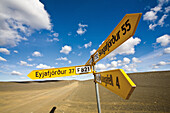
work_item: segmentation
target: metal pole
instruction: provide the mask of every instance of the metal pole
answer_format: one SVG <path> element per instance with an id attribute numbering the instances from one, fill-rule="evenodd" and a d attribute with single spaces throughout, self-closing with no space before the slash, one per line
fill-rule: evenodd
<path id="1" fill-rule="evenodd" d="M 96 95 L 97 103 L 98 109 L 98 113 L 101 113 L 100 101 L 99 92 L 98 83 L 95 82 Z"/>
<path id="2" fill-rule="evenodd" d="M 95 86 L 96 94 L 97 105 L 98 109 L 98 113 L 101 113 L 101 109 L 100 102 L 99 92 L 98 83 L 95 82 Z M 95 75 L 94 72 L 96 71 L 95 66 L 95 64 L 93 64 L 93 72 L 94 78 L 95 80 Z M 92 56 L 92 61 L 94 61 L 93 58 Z"/>

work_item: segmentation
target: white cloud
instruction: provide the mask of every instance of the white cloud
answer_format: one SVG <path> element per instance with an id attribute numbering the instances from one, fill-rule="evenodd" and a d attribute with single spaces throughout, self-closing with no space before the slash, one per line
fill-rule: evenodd
<path id="1" fill-rule="evenodd" d="M 4 48 L 0 48 L 0 53 L 3 53 L 9 55 L 10 53 L 10 51 L 8 49 Z"/>
<path id="2" fill-rule="evenodd" d="M 79 44 L 78 47 L 80 50 L 82 48 Z"/>
<path id="3" fill-rule="evenodd" d="M 108 68 L 103 64 L 97 64 L 96 66 L 95 64 L 96 70 L 104 70 Z"/>
<path id="4" fill-rule="evenodd" d="M 108 63 L 109 64 L 105 64 L 99 63 L 101 64 L 96 64 L 95 66 L 96 70 L 104 71 L 110 68 L 111 69 L 115 68 L 114 67 L 113 65 Z"/>
<path id="5" fill-rule="evenodd" d="M 45 69 L 53 68 L 53 67 L 45 65 L 46 64 L 40 64 L 36 66 L 36 68 Z"/>
<path id="6" fill-rule="evenodd" d="M 117 66 L 122 66 L 122 61 L 120 60 L 117 61 Z"/>
<path id="7" fill-rule="evenodd" d="M 138 58 L 142 61 L 140 64 L 137 64 L 136 62 L 137 67 L 138 65 L 137 70 L 144 72 L 149 71 L 155 71 L 164 70 L 168 70 L 170 69 L 170 65 L 167 65 L 162 68 L 157 69 L 153 69 L 153 64 L 158 64 L 158 62 L 167 60 L 167 62 L 169 62 L 170 54 L 165 54 L 164 51 L 165 48 L 162 48 L 162 47 L 158 49 L 153 49 L 155 50 L 147 54 L 145 54 Z"/>
<path id="8" fill-rule="evenodd" d="M 88 27 L 88 25 L 83 24 L 79 23 L 78 26 L 81 27 Z"/>
<path id="9" fill-rule="evenodd" d="M 157 69 L 161 67 L 158 66 L 154 66 L 153 69 Z"/>
<path id="10" fill-rule="evenodd" d="M 107 68 L 110 67 L 117 68 L 115 67 L 124 66 L 122 65 L 126 66 L 123 68 L 127 68 L 125 67 L 129 66 L 127 67 L 132 66 L 130 67 L 135 66 L 137 65 L 133 64 L 129 64 L 131 60 L 129 58 L 125 57 L 124 57 L 122 61 L 120 60 L 116 61 L 112 61 L 110 65 L 111 66 L 106 66 Z M 132 70 L 135 71 L 133 69 L 129 69 L 131 72 Z M 135 61 L 137 62 L 136 58 Z M 129 65 L 127 65 L 128 63 Z"/>
<path id="11" fill-rule="evenodd" d="M 120 60 L 116 61 L 119 63 L 122 63 L 122 61 Z"/>
<path id="12" fill-rule="evenodd" d="M 54 38 L 55 37 L 58 37 L 59 35 L 59 33 L 53 33 Z"/>
<path id="13" fill-rule="evenodd" d="M 92 42 L 90 41 L 89 43 L 85 44 L 84 45 L 85 48 L 91 47 L 92 46 Z"/>
<path id="14" fill-rule="evenodd" d="M 69 31 L 68 36 L 71 36 L 73 34 L 70 32 Z"/>
<path id="15" fill-rule="evenodd" d="M 21 73 L 16 71 L 12 71 L 11 74 L 12 75 L 24 75 Z"/>
<path id="16" fill-rule="evenodd" d="M 27 64 L 28 63 L 24 61 L 20 61 L 20 63 L 18 64 L 26 66 Z"/>
<path id="17" fill-rule="evenodd" d="M 158 0 L 158 6 L 161 6 L 169 2 L 169 0 Z"/>
<path id="18" fill-rule="evenodd" d="M 19 64 L 22 66 L 34 66 L 32 64 L 28 64 L 28 63 L 24 61 L 20 61 Z"/>
<path id="19" fill-rule="evenodd" d="M 118 63 L 118 66 L 122 66 L 122 64 L 120 63 Z"/>
<path id="20" fill-rule="evenodd" d="M 153 69 L 161 68 L 159 67 L 161 66 L 170 65 L 170 62 L 160 61 L 159 63 L 155 64 L 153 64 Z"/>
<path id="21" fill-rule="evenodd" d="M 124 56 L 123 61 L 120 60 L 116 61 L 112 61 L 111 64 L 114 68 L 118 66 L 120 66 L 124 65 L 129 64 L 131 60 L 129 58 L 125 57 Z"/>
<path id="22" fill-rule="evenodd" d="M 54 63 L 57 65 L 58 65 L 58 63 Z"/>
<path id="23" fill-rule="evenodd" d="M 143 21 L 144 20 L 154 21 L 159 17 L 155 15 L 158 13 L 153 11 L 149 11 L 145 13 L 143 17 Z"/>
<path id="24" fill-rule="evenodd" d="M 123 66 L 123 69 L 128 72 L 137 72 L 137 68 L 136 70 L 137 65 L 135 64 L 131 64 Z"/>
<path id="25" fill-rule="evenodd" d="M 125 64 L 129 64 L 130 63 L 130 59 L 126 57 L 123 58 L 123 63 Z"/>
<path id="26" fill-rule="evenodd" d="M 62 50 L 60 50 L 60 53 L 68 54 L 70 54 L 68 53 L 72 51 L 72 47 L 67 45 L 66 44 L 63 48 L 62 46 Z"/>
<path id="27" fill-rule="evenodd" d="M 170 42 L 170 35 L 166 34 L 156 39 L 157 44 L 158 43 L 161 43 L 161 46 L 167 46 Z"/>
<path id="28" fill-rule="evenodd" d="M 58 60 L 62 60 L 67 61 L 68 60 L 67 57 L 62 57 L 60 58 L 55 59 Z"/>
<path id="29" fill-rule="evenodd" d="M 18 33 L 18 32 L 13 30 L 10 28 L 5 29 L 1 28 L 0 29 L 0 35 L 1 33 L 0 38 L 0 46 L 7 46 L 8 45 L 13 46 L 17 46 L 20 41 L 21 43 L 21 40 L 25 40 L 26 38 L 21 37 Z"/>
<path id="30" fill-rule="evenodd" d="M 39 57 L 43 56 L 42 55 L 40 52 L 36 51 L 32 53 L 32 56 Z"/>
<path id="31" fill-rule="evenodd" d="M 16 50 L 14 50 L 14 53 L 18 53 L 18 51 Z"/>
<path id="32" fill-rule="evenodd" d="M 166 48 L 164 50 L 165 55 L 166 54 L 170 54 L 170 47 Z"/>
<path id="33" fill-rule="evenodd" d="M 166 7 L 165 8 L 165 13 L 169 13 L 170 9 L 170 6 Z"/>
<path id="34" fill-rule="evenodd" d="M 154 30 L 157 25 L 158 27 L 158 25 L 162 27 L 163 27 L 164 23 L 164 20 L 169 16 L 165 14 L 164 14 L 158 22 L 157 24 L 153 23 L 155 24 L 150 24 L 149 27 L 150 30 Z"/>
<path id="35" fill-rule="evenodd" d="M 131 70 L 128 65 L 125 65 L 123 68 L 124 70 L 130 72 L 128 71 L 132 71 Z"/>
<path id="36" fill-rule="evenodd" d="M 6 59 L 0 56 L 0 61 L 8 61 Z"/>
<path id="37" fill-rule="evenodd" d="M 151 8 L 151 10 L 157 12 L 161 11 L 162 7 L 158 5 L 159 6 L 157 6 L 153 8 Z"/>
<path id="38" fill-rule="evenodd" d="M 81 56 L 82 54 L 83 53 L 79 53 L 78 56 Z"/>
<path id="39" fill-rule="evenodd" d="M 164 24 L 164 21 L 167 17 L 169 15 L 164 14 L 158 22 L 158 26 L 159 24 L 162 28 Z"/>
<path id="40" fill-rule="evenodd" d="M 53 38 L 51 39 L 47 38 L 47 42 L 59 41 L 59 39 L 57 38 Z"/>
<path id="41" fill-rule="evenodd" d="M 138 58 L 143 62 L 141 62 L 139 66 L 138 64 L 138 70 L 143 71 L 153 71 L 152 68 L 153 70 L 153 66 L 151 65 L 156 64 L 159 63 L 157 62 L 163 61 L 167 59 L 168 59 L 170 54 L 163 54 L 164 52 L 164 48 L 158 48 L 160 49 L 156 49 L 148 54 L 143 55 L 140 57 Z M 164 66 L 164 69 L 168 70 L 169 67 L 168 66 Z M 162 54 L 164 55 L 161 55 Z"/>
<path id="42" fill-rule="evenodd" d="M 57 38 L 53 38 L 54 41 L 59 41 L 59 39 Z"/>
<path id="43" fill-rule="evenodd" d="M 81 35 L 85 33 L 87 30 L 84 28 L 80 28 L 77 30 L 77 34 Z"/>
<path id="44" fill-rule="evenodd" d="M 135 52 L 135 46 L 139 44 L 141 41 L 142 40 L 137 37 L 135 38 L 132 37 L 124 43 L 115 50 L 106 56 L 106 58 L 110 58 L 109 59 L 117 55 L 117 54 L 121 55 L 125 55 L 134 54 Z"/>
<path id="45" fill-rule="evenodd" d="M 101 71 L 102 69 L 102 71 L 106 70 L 110 70 L 118 68 L 121 68 L 125 70 L 125 71 L 132 72 L 137 72 L 137 63 L 141 63 L 143 61 L 139 60 L 139 58 L 134 57 L 132 58 L 132 62 L 131 64 L 131 59 L 130 59 L 126 57 L 125 56 L 122 60 L 112 61 L 110 63 L 104 64 L 101 63 L 96 66 L 96 69 Z"/>
<path id="46" fill-rule="evenodd" d="M 91 55 L 95 53 L 96 51 L 96 49 L 94 49 L 91 51 L 90 52 Z"/>
<path id="47" fill-rule="evenodd" d="M 106 67 L 109 68 L 111 67 L 111 64 L 106 64 Z"/>
<path id="48" fill-rule="evenodd" d="M 131 60 L 129 58 L 125 57 L 124 57 L 122 61 L 121 60 L 115 61 L 113 61 L 109 64 L 110 63 L 104 64 L 101 63 L 96 65 L 96 69 L 99 70 L 100 70 L 115 69 L 120 66 L 123 66 L 124 64 L 124 67 L 120 67 L 126 69 L 128 71 L 138 71 L 136 69 L 137 65 L 135 64 L 129 64 Z"/>
<path id="49" fill-rule="evenodd" d="M 69 59 L 68 63 L 71 64 L 72 63 Z"/>
<path id="50" fill-rule="evenodd" d="M 34 60 L 30 58 L 26 59 L 29 61 L 33 61 Z"/>
<path id="51" fill-rule="evenodd" d="M 170 1 L 168 0 L 159 0 L 158 3 L 158 5 L 153 8 L 152 8 L 147 12 L 144 14 L 143 19 L 144 20 L 149 21 L 150 24 L 149 27 L 150 30 L 154 30 L 157 25 L 158 27 L 158 25 L 162 27 L 163 27 L 164 23 L 164 21 L 167 17 L 168 16 L 167 13 L 169 12 L 170 8 L 169 6 L 165 8 L 165 11 L 162 10 L 162 6 Z M 162 14 L 163 14 L 163 15 L 159 21 L 157 23 L 157 19 L 159 19 Z M 160 13 L 158 16 L 158 12 L 160 12 Z"/>
<path id="52" fill-rule="evenodd" d="M 150 30 L 154 30 L 157 25 L 158 24 L 150 24 L 149 27 Z"/>
<path id="53" fill-rule="evenodd" d="M 149 27 L 150 30 L 154 30 L 157 25 L 158 27 L 158 25 L 162 27 L 163 27 L 164 23 L 164 20 L 169 16 L 165 14 L 164 14 L 158 22 L 157 24 L 153 23 L 155 24 L 150 24 Z"/>
<path id="54" fill-rule="evenodd" d="M 133 57 L 132 60 L 133 63 L 141 63 L 142 61 L 135 57 Z"/>
<path id="55" fill-rule="evenodd" d="M 8 45 L 13 46 L 17 46 L 19 42 L 20 42 L 23 40 L 28 40 L 23 36 L 21 36 L 21 34 L 30 35 L 33 31 L 34 30 L 46 29 L 50 30 L 51 28 L 50 17 L 46 10 L 44 9 L 44 5 L 38 0 L 1 0 L 0 3 L 0 24 L 1 22 L 0 31 L 0 46 L 4 46 Z"/>
<path id="56" fill-rule="evenodd" d="M 88 25 L 84 25 L 80 23 L 78 25 L 79 27 L 77 31 L 77 34 L 81 35 L 85 33 L 87 31 L 85 27 L 88 27 Z"/>
<path id="57" fill-rule="evenodd" d="M 131 38 L 124 43 L 119 47 L 116 49 L 116 53 L 121 55 L 124 54 L 128 54 L 126 55 L 133 54 L 135 53 L 135 48 L 133 48 L 141 42 L 141 39 L 137 38 L 139 37 L 133 38 L 134 37 Z"/>
<path id="58" fill-rule="evenodd" d="M 111 64 L 115 69 L 117 66 L 117 62 L 116 61 L 112 61 Z"/>
<path id="59" fill-rule="evenodd" d="M 160 61 L 157 65 L 163 66 L 161 65 L 166 65 L 167 63 L 163 61 Z"/>
<path id="60" fill-rule="evenodd" d="M 111 57 L 110 60 L 116 60 L 118 58 L 114 57 Z"/>

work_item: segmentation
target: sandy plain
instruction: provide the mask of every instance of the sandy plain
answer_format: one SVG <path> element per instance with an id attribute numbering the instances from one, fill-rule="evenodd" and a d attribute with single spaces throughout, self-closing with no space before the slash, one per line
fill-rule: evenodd
<path id="1" fill-rule="evenodd" d="M 48 112 L 55 113 L 97 113 L 97 105 L 96 101 L 95 88 L 93 80 L 86 81 L 59 81 L 37 82 L 22 82 L 24 83 L 10 82 L 6 83 L 0 82 L 0 113 L 50 113 Z M 162 72 L 136 73 L 132 74 L 128 74 L 137 86 L 131 96 L 129 100 L 125 100 L 118 96 L 102 86 L 99 85 L 100 99 L 101 103 L 101 107 L 102 113 L 146 113 L 144 112 L 150 113 L 154 113 L 158 112 L 161 113 L 170 112 L 170 71 L 164 71 Z"/>

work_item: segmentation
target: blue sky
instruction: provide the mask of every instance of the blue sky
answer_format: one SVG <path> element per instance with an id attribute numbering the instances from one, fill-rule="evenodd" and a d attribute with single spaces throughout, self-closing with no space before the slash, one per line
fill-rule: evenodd
<path id="1" fill-rule="evenodd" d="M 119 68 L 124 69 L 126 73 L 135 72 L 142 72 L 153 71 L 170 70 L 170 16 L 169 18 L 170 10 L 170 4 L 169 0 L 134 0 L 130 1 L 124 0 L 119 1 L 107 0 L 76 0 L 72 1 L 68 0 L 14 0 L 1 0 L 0 3 L 0 73 L 0 81 L 30 80 L 26 75 L 33 70 L 51 68 L 65 67 L 70 66 L 83 65 L 87 62 L 91 55 L 107 37 L 126 14 L 133 13 L 141 13 L 143 14 L 140 21 L 134 36 L 132 37 L 118 48 L 96 64 L 97 71 L 101 71 L 115 69 Z M 55 78 L 53 79 L 62 79 L 66 80 L 75 79 L 84 80 L 94 77 L 91 75 L 79 75 L 79 76 Z"/>

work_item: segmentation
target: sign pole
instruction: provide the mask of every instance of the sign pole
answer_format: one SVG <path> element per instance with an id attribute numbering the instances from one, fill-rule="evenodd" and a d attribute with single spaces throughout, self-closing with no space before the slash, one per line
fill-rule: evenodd
<path id="1" fill-rule="evenodd" d="M 96 95 L 97 103 L 98 109 L 98 113 L 101 113 L 100 101 L 99 92 L 98 83 L 95 82 Z"/>
<path id="2" fill-rule="evenodd" d="M 101 109 L 100 102 L 99 92 L 98 83 L 94 81 L 95 82 L 95 86 L 96 96 L 98 111 L 98 113 L 101 113 Z M 92 57 L 93 71 L 94 79 L 95 77 L 95 71 L 96 71 L 93 57 Z"/>

